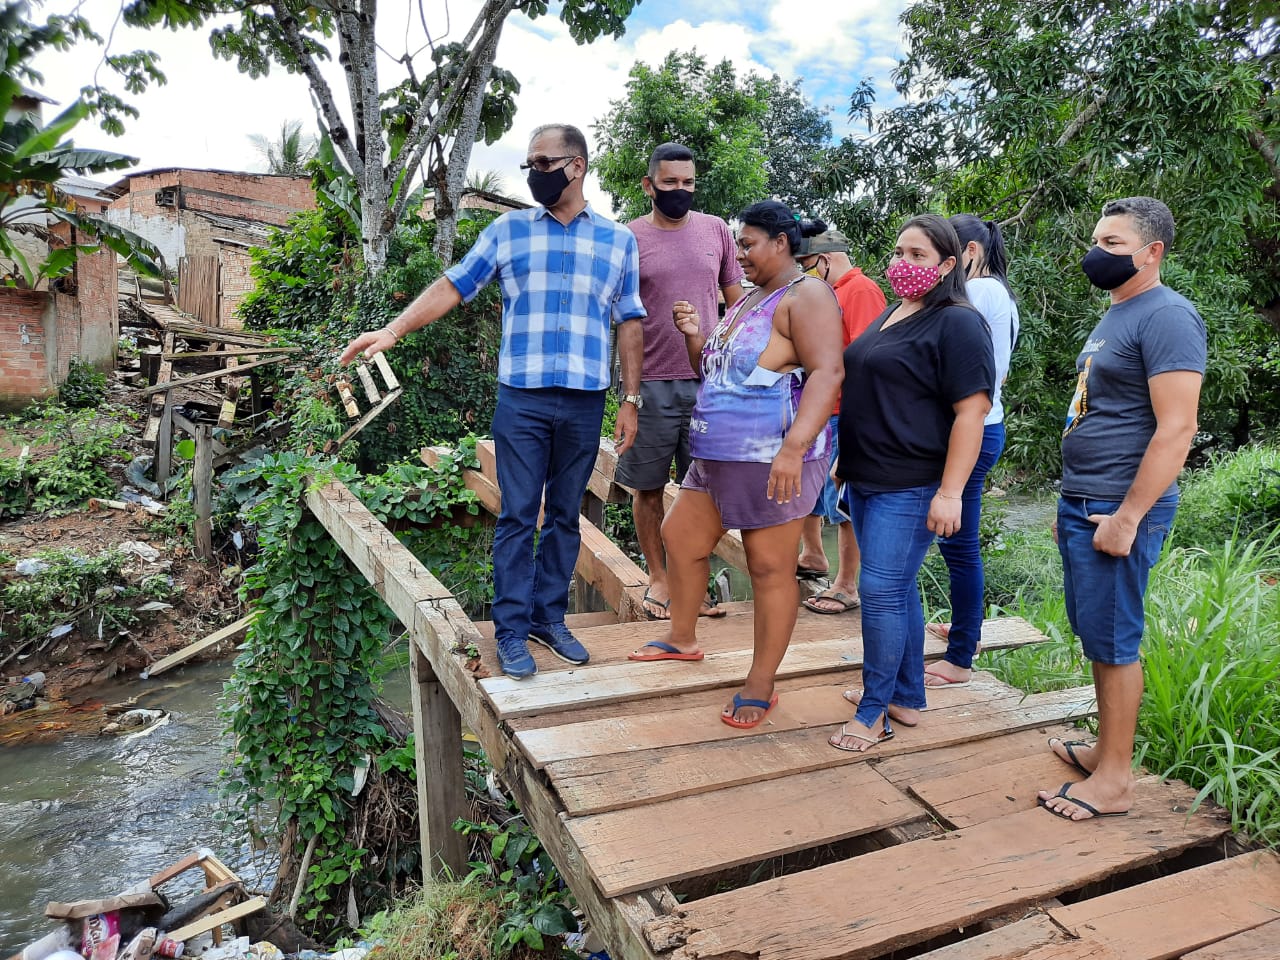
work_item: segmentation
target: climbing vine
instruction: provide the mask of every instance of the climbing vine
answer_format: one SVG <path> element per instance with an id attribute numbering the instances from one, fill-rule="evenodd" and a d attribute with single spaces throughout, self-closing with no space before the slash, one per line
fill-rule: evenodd
<path id="1" fill-rule="evenodd" d="M 362 784 L 402 769 L 403 743 L 392 737 L 374 702 L 380 686 L 379 665 L 400 629 L 392 613 L 348 560 L 320 522 L 304 508 L 308 487 L 339 479 L 404 541 L 425 551 L 432 570 L 460 594 L 483 602 L 489 588 L 482 526 L 465 525 L 480 509 L 474 494 L 461 484 L 462 466 L 476 466 L 473 439 L 435 468 L 399 463 L 378 476 L 360 477 L 353 465 L 295 453 L 274 454 L 237 470 L 235 488 L 254 492 L 245 504 L 245 520 L 255 529 L 259 553 L 256 564 L 246 572 L 245 589 L 257 613 L 226 689 L 223 708 L 236 748 L 224 777 L 226 790 L 241 810 L 256 811 L 249 824 L 274 818 L 284 846 L 276 896 L 287 902 L 307 859 L 297 918 L 319 932 L 329 932 L 350 914 L 349 903 L 364 909 L 388 900 L 418 868 L 417 854 L 377 848 L 356 818 Z"/>

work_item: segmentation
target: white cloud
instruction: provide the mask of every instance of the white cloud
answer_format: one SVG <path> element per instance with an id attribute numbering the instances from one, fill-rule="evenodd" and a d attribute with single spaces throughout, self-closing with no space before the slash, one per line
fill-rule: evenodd
<path id="1" fill-rule="evenodd" d="M 624 38 L 580 46 L 572 41 L 565 26 L 550 14 L 534 21 L 514 16 L 504 28 L 497 61 L 522 81 L 514 128 L 494 146 L 475 145 L 472 169 L 494 169 L 506 178 L 509 193 L 528 196 L 517 165 L 524 158 L 529 132 L 543 122 L 577 123 L 592 141 L 591 126 L 625 90 L 628 72 L 638 59 L 656 66 L 670 50 L 696 48 L 713 63 L 729 57 L 741 74 L 753 71 L 803 81 L 805 93 L 818 105 L 829 107 L 838 133 L 852 86 L 868 72 L 885 85 L 897 51 L 897 17 L 905 1 L 847 0 L 839 4 L 818 5 L 809 0 L 777 0 L 766 10 L 752 16 L 734 0 L 687 0 L 672 21 L 653 25 L 644 17 L 663 14 L 655 7 L 640 5 Z M 304 79 L 278 69 L 256 82 L 238 72 L 234 63 L 215 59 L 208 46 L 208 31 L 137 31 L 118 25 L 111 44 L 114 53 L 140 47 L 157 50 L 170 83 L 132 98 L 142 113 L 116 141 L 87 123 L 77 130 L 77 142 L 138 156 L 140 169 L 179 166 L 261 170 L 263 164 L 246 137 L 254 132 L 274 136 L 284 121 L 303 118 L 305 129 L 314 129 L 314 111 Z M 66 104 L 91 80 L 100 52 L 83 46 L 66 53 L 45 54 L 38 65 L 46 77 L 44 92 Z M 378 37 L 387 55 L 380 62 L 385 87 L 399 79 L 394 57 L 425 42 L 415 3 L 405 3 L 403 20 L 384 4 Z M 436 41 L 461 39 L 480 5 L 474 0 L 450 0 L 448 32 L 441 7 L 431 7 Z M 119 0 L 84 0 L 81 10 L 104 36 L 119 10 Z M 324 67 L 340 104 L 345 98 L 340 69 L 332 61 Z M 587 196 L 597 208 L 608 211 L 610 201 L 591 177 Z M 42 12 L 66 12 L 73 0 L 56 0 Z M 99 79 L 109 87 L 114 76 L 103 66 Z"/>

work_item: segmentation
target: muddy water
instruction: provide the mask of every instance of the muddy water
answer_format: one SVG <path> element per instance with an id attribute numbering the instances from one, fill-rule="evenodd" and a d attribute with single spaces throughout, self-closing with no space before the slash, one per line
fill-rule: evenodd
<path id="1" fill-rule="evenodd" d="M 228 840 L 214 820 L 218 773 L 228 747 L 215 709 L 229 665 L 217 664 L 195 667 L 150 681 L 138 681 L 100 692 L 105 703 L 138 695 L 140 706 L 171 711 L 170 722 L 146 735 L 131 737 L 71 737 L 57 743 L 0 748 L 0 956 L 5 956 L 53 928 L 42 914 L 49 900 L 70 901 L 114 894 L 201 846 L 208 846 L 245 879 L 257 878 L 247 846 Z"/>

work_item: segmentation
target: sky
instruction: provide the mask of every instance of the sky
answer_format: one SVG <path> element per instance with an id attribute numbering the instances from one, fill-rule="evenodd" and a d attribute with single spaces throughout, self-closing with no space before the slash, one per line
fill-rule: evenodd
<path id="1" fill-rule="evenodd" d="M 879 105 L 892 99 L 891 73 L 900 52 L 898 18 L 907 0 L 842 0 L 820 4 L 805 0 L 776 0 L 771 4 L 746 5 L 737 0 L 643 0 L 629 19 L 625 36 L 580 47 L 554 13 L 531 21 L 518 13 L 506 21 L 496 61 L 521 81 L 514 127 L 496 145 L 475 145 L 471 170 L 499 172 L 508 195 L 529 198 L 518 164 L 524 159 L 530 131 L 542 123 L 563 122 L 580 126 L 594 147 L 591 128 L 624 93 L 628 72 L 637 60 L 656 67 L 670 51 L 696 49 L 712 63 L 729 57 L 740 75 L 749 71 L 800 81 L 811 104 L 828 110 L 837 137 L 849 130 L 846 118 L 849 94 L 864 75 L 874 79 Z M 63 13 L 78 7 L 115 53 L 144 48 L 157 52 L 169 82 L 139 95 L 124 94 L 117 79 L 101 62 L 103 49 L 85 44 L 66 52 L 46 52 L 34 65 L 44 74 L 42 92 L 65 105 L 94 78 L 139 108 L 140 117 L 127 122 L 125 136 L 114 139 L 86 120 L 74 133 L 77 144 L 137 156 L 139 170 L 182 166 L 261 172 L 266 164 L 247 138 L 256 132 L 275 140 L 283 122 L 301 118 L 306 132 L 317 129 L 307 82 L 278 68 L 256 81 L 238 72 L 234 63 L 215 58 L 208 45 L 208 29 L 136 31 L 117 22 L 120 0 L 48 0 L 36 13 Z M 394 58 L 423 40 L 416 1 L 384 0 L 379 7 L 379 41 L 386 52 L 379 65 L 384 89 L 401 79 Z M 475 0 L 422 0 L 425 19 L 435 38 L 461 39 L 479 7 Z M 611 200 L 590 174 L 586 193 L 594 206 L 608 213 Z M 339 71 L 330 63 L 325 70 L 340 104 L 345 99 Z"/>

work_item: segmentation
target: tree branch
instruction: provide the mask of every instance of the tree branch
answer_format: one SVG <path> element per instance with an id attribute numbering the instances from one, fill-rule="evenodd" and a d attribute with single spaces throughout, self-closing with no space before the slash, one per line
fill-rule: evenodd
<path id="1" fill-rule="evenodd" d="M 437 76 L 414 119 L 412 130 L 398 158 L 405 171 L 417 170 L 427 149 L 448 119 L 481 63 L 482 53 L 490 42 L 495 42 L 505 20 L 516 6 L 517 0 L 489 0 L 476 19 L 463 42 L 469 44 L 483 25 L 483 32 L 450 86 L 448 94 L 429 123 L 423 123 L 430 110 L 431 104 L 439 97 L 441 89 L 441 71 L 437 69 Z"/>
<path id="2" fill-rule="evenodd" d="M 1089 121 L 1095 117 L 1108 98 L 1108 92 L 1104 89 L 1078 114 L 1070 122 L 1053 145 L 1057 149 L 1062 149 L 1076 137 Z M 1011 217 L 1000 222 L 1000 227 L 1005 228 L 1026 222 L 1030 214 L 1036 207 L 1048 185 L 1047 181 L 1041 181 L 1034 188 L 1018 212 Z M 1066 180 L 1074 179 L 1089 165 L 1087 155 L 1076 162 L 1066 174 Z"/>
<path id="3" fill-rule="evenodd" d="M 271 7 L 285 39 L 311 89 L 317 109 L 317 118 L 322 129 L 327 129 L 330 139 L 342 153 L 355 176 L 362 176 L 364 167 L 360 157 L 355 149 L 330 89 L 313 57 L 307 52 L 305 43 L 293 16 L 282 3 L 276 0 Z"/>
<path id="4" fill-rule="evenodd" d="M 1266 138 L 1260 130 L 1254 128 L 1248 131 L 1248 139 L 1251 144 L 1267 164 L 1275 183 L 1280 183 L 1280 156 L 1278 156 L 1277 145 Z"/>

